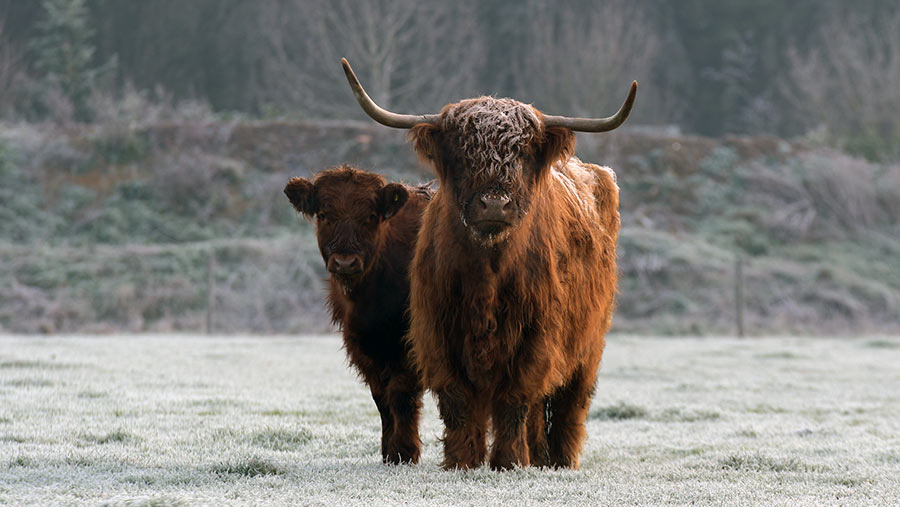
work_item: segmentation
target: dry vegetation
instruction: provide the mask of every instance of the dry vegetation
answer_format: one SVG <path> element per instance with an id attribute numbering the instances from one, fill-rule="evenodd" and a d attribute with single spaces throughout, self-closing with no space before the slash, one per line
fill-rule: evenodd
<path id="1" fill-rule="evenodd" d="M 42 130 L 24 124 L 0 128 L 0 170 L 6 184 L 0 189 L 0 329 L 15 332 L 134 331 L 201 330 L 205 324 L 209 299 L 207 270 L 210 253 L 214 254 L 214 329 L 229 331 L 288 332 L 321 330 L 327 325 L 322 304 L 324 273 L 309 224 L 295 215 L 280 191 L 290 176 L 305 175 L 345 161 L 412 183 L 429 180 L 399 132 L 351 122 L 277 122 L 223 121 L 206 113 L 182 116 L 159 109 L 157 123 Z M 733 330 L 733 267 L 736 254 L 746 258 L 747 327 L 751 333 L 788 332 L 896 331 L 900 316 L 900 279 L 895 265 L 900 252 L 900 166 L 867 162 L 825 149 L 768 138 L 727 138 L 723 140 L 645 134 L 626 131 L 584 138 L 578 154 L 584 159 L 609 164 L 617 170 L 622 191 L 623 228 L 619 248 L 621 279 L 616 327 L 619 331 L 666 333 L 719 333 Z"/>

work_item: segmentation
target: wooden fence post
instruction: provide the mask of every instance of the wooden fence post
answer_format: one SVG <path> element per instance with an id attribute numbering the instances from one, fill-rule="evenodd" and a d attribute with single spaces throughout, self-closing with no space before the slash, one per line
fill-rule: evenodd
<path id="1" fill-rule="evenodd" d="M 212 334 L 214 329 L 215 293 L 215 254 L 214 249 L 210 248 L 208 252 L 207 265 L 207 289 L 206 322 L 205 326 L 206 334 Z"/>
<path id="2" fill-rule="evenodd" d="M 738 253 L 735 263 L 734 284 L 735 298 L 734 296 L 735 304 L 736 328 L 738 338 L 739 337 L 744 337 L 744 309 L 743 266 L 743 259 Z"/>

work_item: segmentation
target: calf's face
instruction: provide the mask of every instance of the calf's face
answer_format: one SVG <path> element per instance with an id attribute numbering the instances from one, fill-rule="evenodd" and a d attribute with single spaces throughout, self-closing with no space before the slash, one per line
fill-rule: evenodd
<path id="1" fill-rule="evenodd" d="M 394 183 L 386 184 L 382 176 L 346 167 L 324 171 L 311 181 L 304 178 L 291 178 L 284 191 L 294 208 L 303 215 L 316 221 L 316 233 L 319 249 L 327 269 L 346 291 L 352 290 L 370 268 L 378 246 L 379 228 L 406 203 L 409 195 L 404 186 Z"/>
<path id="2" fill-rule="evenodd" d="M 482 97 L 449 105 L 442 111 L 438 125 L 419 124 L 411 129 L 410 136 L 417 152 L 434 166 L 443 190 L 450 192 L 460 220 L 474 242 L 482 246 L 493 246 L 502 243 L 523 220 L 530 210 L 534 192 L 541 191 L 541 184 L 548 176 L 550 166 L 558 160 L 568 158 L 574 147 L 574 134 L 567 128 L 544 128 L 541 114 L 529 105 L 512 100 Z"/>

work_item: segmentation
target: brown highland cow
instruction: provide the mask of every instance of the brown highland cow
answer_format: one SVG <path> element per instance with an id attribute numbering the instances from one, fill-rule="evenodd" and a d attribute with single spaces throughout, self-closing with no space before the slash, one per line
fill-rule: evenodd
<path id="1" fill-rule="evenodd" d="M 330 276 L 328 299 L 333 321 L 342 327 L 344 344 L 349 360 L 369 387 L 380 414 L 382 423 L 381 452 L 386 463 L 417 462 L 420 455 L 421 442 L 417 431 L 423 387 L 410 357 L 409 345 L 403 340 L 408 328 L 409 281 L 408 271 L 423 210 L 431 196 L 431 190 L 424 187 L 410 187 L 395 183 L 386 184 L 383 176 L 346 166 L 320 172 L 312 182 L 304 178 L 292 178 L 284 190 L 294 208 L 308 218 L 315 217 L 318 245 Z"/>
<path id="2" fill-rule="evenodd" d="M 445 106 L 439 115 L 403 115 L 385 111 L 370 100 L 344 59 L 344 69 L 359 103 L 374 120 L 391 127 L 412 129 L 409 135 L 418 154 L 433 166 L 441 185 L 424 215 L 411 270 L 411 325 L 408 337 L 425 385 L 435 393 L 444 425 L 444 468 L 479 467 L 486 460 L 488 428 L 494 437 L 489 462 L 494 469 L 531 465 L 577 468 L 585 430 L 584 426 L 613 311 L 616 282 L 616 243 L 619 226 L 618 189 L 613 171 L 572 157 L 575 141 L 573 131 L 604 132 L 620 126 L 630 113 L 636 92 L 636 81 L 618 114 L 604 119 L 569 118 L 545 115 L 531 106 L 513 100 L 482 97 Z"/>

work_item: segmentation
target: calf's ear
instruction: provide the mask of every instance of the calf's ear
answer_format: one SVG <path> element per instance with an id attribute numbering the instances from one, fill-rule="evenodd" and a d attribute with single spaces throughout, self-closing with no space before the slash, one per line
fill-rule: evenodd
<path id="1" fill-rule="evenodd" d="M 400 210 L 407 201 L 409 197 L 409 193 L 403 185 L 396 183 L 389 183 L 381 188 L 378 192 L 377 200 L 378 212 L 382 219 L 388 219 Z"/>
<path id="2" fill-rule="evenodd" d="M 310 181 L 304 178 L 294 177 L 288 182 L 283 191 L 295 209 L 299 212 L 308 217 L 314 216 L 318 211 L 318 204 L 315 198 L 314 186 Z"/>

